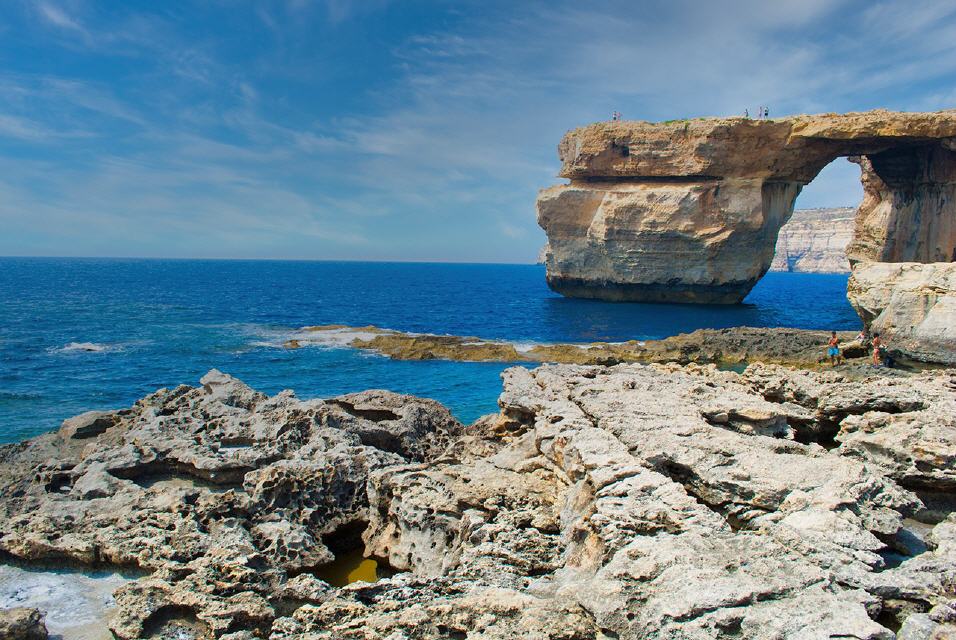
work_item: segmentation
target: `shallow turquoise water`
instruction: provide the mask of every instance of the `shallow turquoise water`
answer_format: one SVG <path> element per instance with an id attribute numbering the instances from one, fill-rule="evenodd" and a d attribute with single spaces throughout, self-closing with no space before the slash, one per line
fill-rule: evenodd
<path id="1" fill-rule="evenodd" d="M 563 298 L 547 290 L 542 266 L 264 261 L 200 261 L 1 258 L 0 263 L 0 442 L 19 440 L 57 427 L 62 419 L 88 409 L 123 407 L 162 385 L 195 384 L 209 368 L 219 368 L 270 394 L 289 387 L 301 397 L 323 397 L 370 388 L 384 388 L 436 398 L 466 422 L 495 409 L 504 363 L 402 362 L 344 348 L 316 346 L 295 351 L 280 346 L 297 327 L 314 324 L 376 325 L 400 330 L 474 336 L 529 342 L 577 342 L 658 338 L 704 327 L 777 326 L 824 329 L 857 329 L 860 323 L 845 299 L 846 275 L 770 273 L 758 284 L 743 306 L 715 306 L 607 303 Z"/>

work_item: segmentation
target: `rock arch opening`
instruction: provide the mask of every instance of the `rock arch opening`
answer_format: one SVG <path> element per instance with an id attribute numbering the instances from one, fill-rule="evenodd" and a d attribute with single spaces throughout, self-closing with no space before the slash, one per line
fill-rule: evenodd
<path id="1" fill-rule="evenodd" d="M 846 249 L 852 238 L 856 211 L 863 197 L 859 166 L 841 157 L 831 162 L 801 192 L 795 202 L 794 213 L 778 234 L 773 261 L 770 270 L 776 272 L 833 273 L 850 273 L 850 264 L 846 257 Z"/>

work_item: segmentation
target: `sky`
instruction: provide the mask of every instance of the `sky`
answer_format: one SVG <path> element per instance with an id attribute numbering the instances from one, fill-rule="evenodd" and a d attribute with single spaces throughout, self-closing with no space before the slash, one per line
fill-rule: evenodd
<path id="1" fill-rule="evenodd" d="M 622 112 L 625 119 L 661 120 L 712 115 L 735 115 L 768 104 L 772 116 L 879 108 L 921 111 L 956 107 L 956 3 L 949 1 L 766 0 L 560 1 L 276 0 L 272 2 L 178 1 L 7 0 L 0 7 L 0 255 L 249 258 L 532 262 L 546 238 L 535 222 L 536 190 L 559 182 L 556 145 L 566 130 Z M 804 190 L 797 207 L 854 206 L 861 198 L 858 167 L 839 158 Z"/>

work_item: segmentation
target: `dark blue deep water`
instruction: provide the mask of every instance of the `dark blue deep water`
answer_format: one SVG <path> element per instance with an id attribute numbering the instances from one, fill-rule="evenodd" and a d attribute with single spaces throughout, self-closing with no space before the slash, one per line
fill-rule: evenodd
<path id="1" fill-rule="evenodd" d="M 63 418 L 91 409 L 124 407 L 158 387 L 193 384 L 210 368 L 219 368 L 270 394 L 289 387 L 300 397 L 323 397 L 370 388 L 384 388 L 436 398 L 466 422 L 495 409 L 503 363 L 399 362 L 341 347 L 317 346 L 288 351 L 280 345 L 299 326 L 318 324 L 374 325 L 406 331 L 455 334 L 529 342 L 576 342 L 659 338 L 704 327 L 777 326 L 822 329 L 858 329 L 859 322 L 845 299 L 846 275 L 768 274 L 741 306 L 711 306 L 607 303 L 563 298 L 547 290 L 542 266 L 264 261 L 220 261 L 0 258 L 0 442 L 19 440 L 57 427 Z M 92 352 L 76 347 L 84 342 L 99 350 Z"/>

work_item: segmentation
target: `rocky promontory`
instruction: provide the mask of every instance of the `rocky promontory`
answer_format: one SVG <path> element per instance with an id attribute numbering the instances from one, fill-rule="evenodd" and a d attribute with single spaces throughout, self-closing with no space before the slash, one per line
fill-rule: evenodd
<path id="1" fill-rule="evenodd" d="M 303 402 L 286 391 L 270 398 L 215 370 L 196 388 L 163 389 L 120 411 L 89 413 L 67 421 L 59 432 L 0 448 L 0 551 L 29 564 L 135 568 L 142 576 L 119 589 L 109 627 L 119 639 L 450 639 L 454 638 L 567 640 L 849 638 L 874 640 L 940 638 L 956 632 L 956 378 L 952 371 L 858 378 L 755 364 L 741 374 L 700 366 L 623 364 L 614 366 L 553 365 L 506 370 L 499 412 L 463 428 L 436 402 L 377 391 Z M 390 569 L 376 581 L 333 586 L 323 570 L 354 548 Z"/>
<path id="2" fill-rule="evenodd" d="M 855 209 L 846 207 L 796 210 L 788 222 L 781 228 L 776 243 L 774 257 L 770 267 L 771 271 L 822 273 L 842 273 L 850 271 L 850 266 L 845 249 L 853 237 Z"/>
<path id="3" fill-rule="evenodd" d="M 779 230 L 790 217 L 799 191 L 836 157 L 846 156 L 860 163 L 866 196 L 857 213 L 850 260 L 949 262 L 956 254 L 956 111 L 917 113 L 874 111 L 862 113 L 812 115 L 778 119 L 708 118 L 663 122 L 601 122 L 570 131 L 560 143 L 561 176 L 571 182 L 540 191 L 537 204 L 539 223 L 548 236 L 547 279 L 552 289 L 569 296 L 614 300 L 723 303 L 739 303 L 770 266 Z"/>

